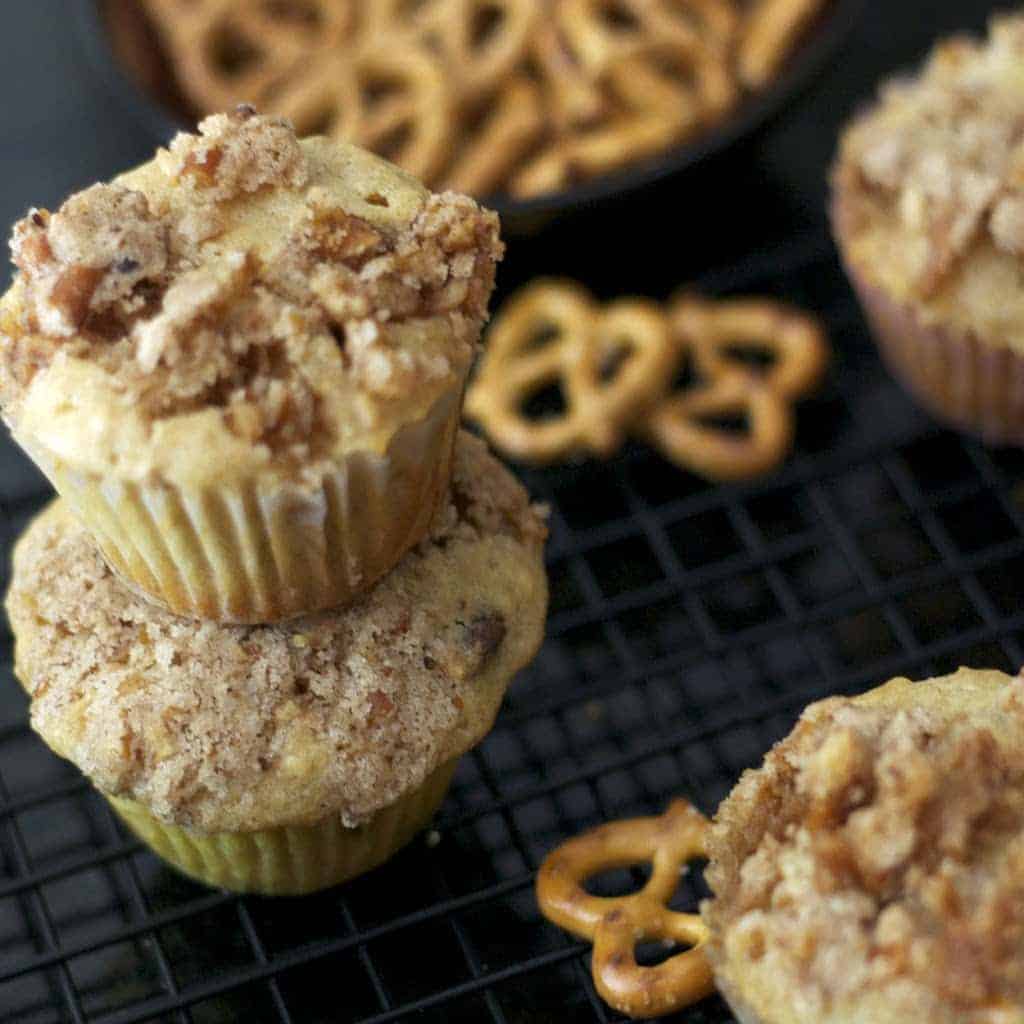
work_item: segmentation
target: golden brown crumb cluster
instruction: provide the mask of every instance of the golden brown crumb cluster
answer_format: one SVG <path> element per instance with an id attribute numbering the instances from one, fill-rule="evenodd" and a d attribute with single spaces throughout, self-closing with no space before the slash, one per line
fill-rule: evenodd
<path id="1" fill-rule="evenodd" d="M 988 237 L 1000 251 L 1016 256 L 1024 255 L 1024 82 L 1019 71 L 1024 59 L 1024 16 L 994 18 L 987 42 L 960 37 L 940 43 L 920 76 L 889 83 L 882 91 L 879 106 L 854 124 L 844 141 L 843 158 L 837 173 L 848 194 L 862 193 L 854 222 L 879 217 L 895 219 L 907 236 L 906 258 L 918 294 L 932 295 L 956 268 L 961 258 L 982 235 Z"/>
<path id="2" fill-rule="evenodd" d="M 1024 707 L 1024 682 L 1017 678 L 999 687 L 981 724 L 940 705 L 875 706 L 837 697 L 809 707 L 794 732 L 771 751 L 760 771 L 747 773 L 721 811 L 712 833 L 708 879 L 718 898 L 705 908 L 716 934 L 715 957 L 726 966 L 725 984 L 743 996 L 768 986 L 789 1010 L 765 1020 L 905 1020 L 986 1024 L 1019 1019 L 1024 1010 Z M 988 722 L 1000 719 L 1005 734 L 997 738 Z"/>
<path id="3" fill-rule="evenodd" d="M 469 748 L 488 730 L 511 675 L 531 658 L 541 638 L 546 605 L 541 550 L 546 530 L 523 490 L 479 441 L 464 433 L 458 442 L 451 500 L 431 539 L 420 545 L 358 605 L 277 626 L 233 627 L 175 617 L 134 596 L 109 572 L 83 529 L 58 502 L 33 525 L 18 547 L 7 607 L 17 639 L 17 673 L 33 697 L 32 724 L 54 749 L 73 760 L 103 791 L 140 800 L 161 819 L 210 831 L 258 828 L 317 820 L 337 811 L 347 825 L 357 825 L 419 783 L 438 765 Z"/>
<path id="4" fill-rule="evenodd" d="M 236 435 L 305 457 L 310 438 L 331 441 L 316 378 L 326 346 L 339 349 L 345 373 L 361 393 L 385 401 L 413 394 L 419 383 L 453 374 L 457 362 L 467 363 L 483 322 L 500 252 L 496 217 L 464 197 L 448 194 L 427 197 L 409 222 L 392 230 L 348 212 L 321 186 L 309 184 L 307 157 L 289 125 L 240 106 L 234 113 L 206 118 L 196 135 L 180 134 L 156 160 L 168 185 L 162 192 L 142 191 L 119 184 L 99 184 L 70 198 L 56 213 L 35 209 L 13 229 L 12 254 L 20 273 L 21 303 L 7 309 L 0 326 L 0 401 L 10 412 L 40 370 L 62 354 L 97 363 L 115 379 L 126 401 L 154 420 L 209 407 L 223 409 L 225 421 Z M 263 260 L 255 247 L 220 243 L 229 214 L 256 196 L 276 191 L 302 196 L 303 216 L 273 258 Z M 405 324 L 441 320 L 452 344 L 444 351 L 428 351 L 408 342 Z M 387 196 L 371 194 L 366 201 L 388 205 Z"/>

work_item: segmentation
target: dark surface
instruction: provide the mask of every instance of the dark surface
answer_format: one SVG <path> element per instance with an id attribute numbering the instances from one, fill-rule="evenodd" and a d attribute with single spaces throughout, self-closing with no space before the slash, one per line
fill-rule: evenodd
<path id="1" fill-rule="evenodd" d="M 592 993 L 584 948 L 539 918 L 532 897 L 532 875 L 546 851 L 567 836 L 607 818 L 659 811 L 671 795 L 684 794 L 709 811 L 812 697 L 866 688 L 900 672 L 922 677 L 966 663 L 1014 669 L 1022 663 L 1024 522 L 1019 503 L 1024 455 L 986 449 L 932 425 L 885 375 L 823 236 L 823 180 L 839 120 L 868 95 L 877 74 L 917 59 L 933 36 L 984 17 L 979 3 L 899 5 L 874 0 L 840 61 L 776 131 L 701 183 L 688 179 L 639 204 L 512 249 L 502 285 L 542 272 L 572 274 L 605 294 L 637 291 L 659 296 L 688 281 L 713 292 L 767 291 L 821 312 L 832 333 L 837 355 L 824 389 L 800 409 L 798 452 L 778 474 L 757 484 L 715 488 L 679 472 L 639 446 L 610 462 L 523 474 L 534 495 L 553 504 L 549 638 L 540 657 L 513 687 L 493 734 L 461 768 L 439 818 L 437 846 L 420 841 L 380 871 L 337 890 L 300 900 L 241 899 L 194 885 L 171 873 L 127 836 L 76 771 L 50 754 L 25 726 L 26 704 L 9 672 L 10 638 L 4 635 L 0 704 L 0 1019 L 21 1022 L 78 1021 L 422 1021 L 585 1022 L 618 1020 Z M 146 156 L 148 145 L 87 74 L 62 0 L 4 5 L 1 222 Z M 25 459 L 0 444 L 0 525 L 5 551 L 41 501 L 45 487 Z M 695 1024 L 732 1019 L 714 998 L 677 1018 Z M 631 884 L 621 872 L 606 887 Z"/>

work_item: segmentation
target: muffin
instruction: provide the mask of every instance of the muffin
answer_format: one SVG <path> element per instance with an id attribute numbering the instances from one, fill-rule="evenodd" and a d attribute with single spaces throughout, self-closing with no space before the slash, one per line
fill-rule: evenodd
<path id="1" fill-rule="evenodd" d="M 998 672 L 965 669 L 918 685 L 900 678 L 858 697 L 828 699 L 807 707 L 793 732 L 769 753 L 760 769 L 747 772 L 720 808 L 709 836 L 707 879 L 715 897 L 701 908 L 712 935 L 708 949 L 719 986 L 743 1024 L 907 1024 L 1010 1024 L 1024 1019 L 1024 681 Z"/>
<path id="2" fill-rule="evenodd" d="M 546 609 L 546 581 L 541 560 L 545 527 L 520 486 L 475 438 L 463 433 L 458 441 L 450 493 L 430 535 L 375 587 L 346 610 L 327 611 L 279 625 L 225 625 L 174 616 L 138 597 L 109 570 L 66 501 L 57 500 L 37 518 L 15 548 L 7 609 L 16 641 L 16 673 L 31 697 L 31 724 L 54 751 L 78 765 L 138 835 L 174 867 L 209 884 L 273 894 L 309 892 L 352 877 L 385 860 L 428 820 L 442 798 L 458 758 L 486 735 L 513 674 L 532 658 L 541 640 Z"/>
<path id="3" fill-rule="evenodd" d="M 835 237 L 848 273 L 884 357 L 893 372 L 934 416 L 996 442 L 1024 443 L 1024 138 L 1024 15 L 994 18 L 986 42 L 957 37 L 940 43 L 920 74 L 883 85 L 877 104 L 854 120 L 843 136 L 833 173 L 832 218 Z"/>
<path id="4" fill-rule="evenodd" d="M 351 602 L 424 537 L 446 491 L 465 378 L 479 337 L 500 251 L 496 217 L 455 194 L 432 195 L 402 171 L 354 147 L 322 138 L 298 140 L 288 124 L 242 108 L 203 120 L 197 135 L 181 134 L 148 164 L 69 198 L 56 213 L 33 209 L 14 229 L 11 252 L 20 273 L 0 304 L 0 408 L 14 435 L 94 535 L 108 563 L 124 580 L 175 613 L 229 622 L 272 622 Z"/>

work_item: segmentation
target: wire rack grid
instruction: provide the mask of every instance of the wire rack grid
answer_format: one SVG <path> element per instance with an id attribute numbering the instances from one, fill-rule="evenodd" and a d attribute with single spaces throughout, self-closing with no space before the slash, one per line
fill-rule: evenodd
<path id="1" fill-rule="evenodd" d="M 1024 661 L 1024 515 L 1021 506 L 1024 453 L 991 450 L 934 426 L 883 372 L 837 266 L 822 239 L 814 238 L 749 259 L 697 283 L 710 293 L 770 292 L 825 315 L 837 354 L 824 389 L 799 409 L 798 451 L 780 472 L 760 483 L 714 487 L 683 474 L 640 445 L 611 461 L 523 474 L 533 494 L 553 507 L 548 557 L 552 598 L 546 646 L 511 690 L 492 735 L 463 763 L 434 828 L 386 866 L 339 889 L 294 901 L 244 898 L 194 885 L 163 866 L 130 837 L 78 773 L 47 750 L 26 725 L 26 704 L 10 672 L 11 638 L 5 631 L 0 699 L 0 1020 L 23 1022 L 253 1022 L 419 1021 L 586 1024 L 621 1020 L 598 1000 L 589 977 L 587 949 L 540 918 L 531 889 L 542 856 L 560 840 L 609 818 L 660 811 L 672 795 L 684 794 L 710 813 L 741 773 L 787 732 L 802 705 L 825 694 L 862 689 L 897 674 L 924 676 L 967 664 L 1015 669 Z M 6 551 L 46 496 L 40 476 L 7 444 L 0 454 L 0 526 Z M 715 997 L 679 1016 L 688 1024 L 721 1024 L 733 1018 Z M 638 874 L 621 870 L 596 881 L 609 894 L 635 886 Z M 702 892 L 699 871 L 685 878 L 677 905 L 692 907 Z"/>

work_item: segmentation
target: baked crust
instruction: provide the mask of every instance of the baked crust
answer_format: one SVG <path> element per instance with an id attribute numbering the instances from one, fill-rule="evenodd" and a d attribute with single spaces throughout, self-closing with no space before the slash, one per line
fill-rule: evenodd
<path id="1" fill-rule="evenodd" d="M 456 194 L 431 195 L 410 176 L 354 147 L 320 138 L 297 140 L 289 124 L 243 108 L 202 121 L 197 135 L 180 134 L 147 165 L 71 197 L 54 213 L 35 209 L 13 229 L 12 255 L 21 273 L 0 304 L 0 404 L 15 431 L 84 470 L 140 479 L 160 471 L 177 480 L 270 467 L 318 479 L 323 464 L 357 447 L 382 453 L 399 425 L 420 419 L 443 392 L 460 389 L 482 327 L 500 250 L 496 217 Z M 174 456 L 194 436 L 204 437 L 204 452 L 190 460 Z"/>
<path id="2" fill-rule="evenodd" d="M 719 810 L 709 838 L 707 879 L 716 897 L 701 908 L 713 934 L 709 949 L 719 985 L 744 1019 L 765 1024 L 933 1021 L 937 1024 L 994 1024 L 1019 1020 L 1024 1007 L 1024 682 L 998 672 L 961 669 L 955 674 L 919 684 L 900 678 L 859 697 L 828 699 L 806 708 L 794 731 L 768 754 L 761 769 L 747 772 Z"/>
<path id="3" fill-rule="evenodd" d="M 32 697 L 32 725 L 55 751 L 73 761 L 102 791 L 141 802 L 159 819 L 210 833 L 312 823 L 337 812 L 346 826 L 356 826 L 422 782 L 434 768 L 473 746 L 488 731 L 511 676 L 532 658 L 542 638 L 547 594 L 541 553 L 546 530 L 522 488 L 476 438 L 462 433 L 457 445 L 451 496 L 429 539 L 411 552 L 386 578 L 349 610 L 323 613 L 277 626 L 226 626 L 177 618 L 134 595 L 109 572 L 85 531 L 58 500 L 37 519 L 16 546 L 7 609 L 16 639 L 17 674 Z"/>

